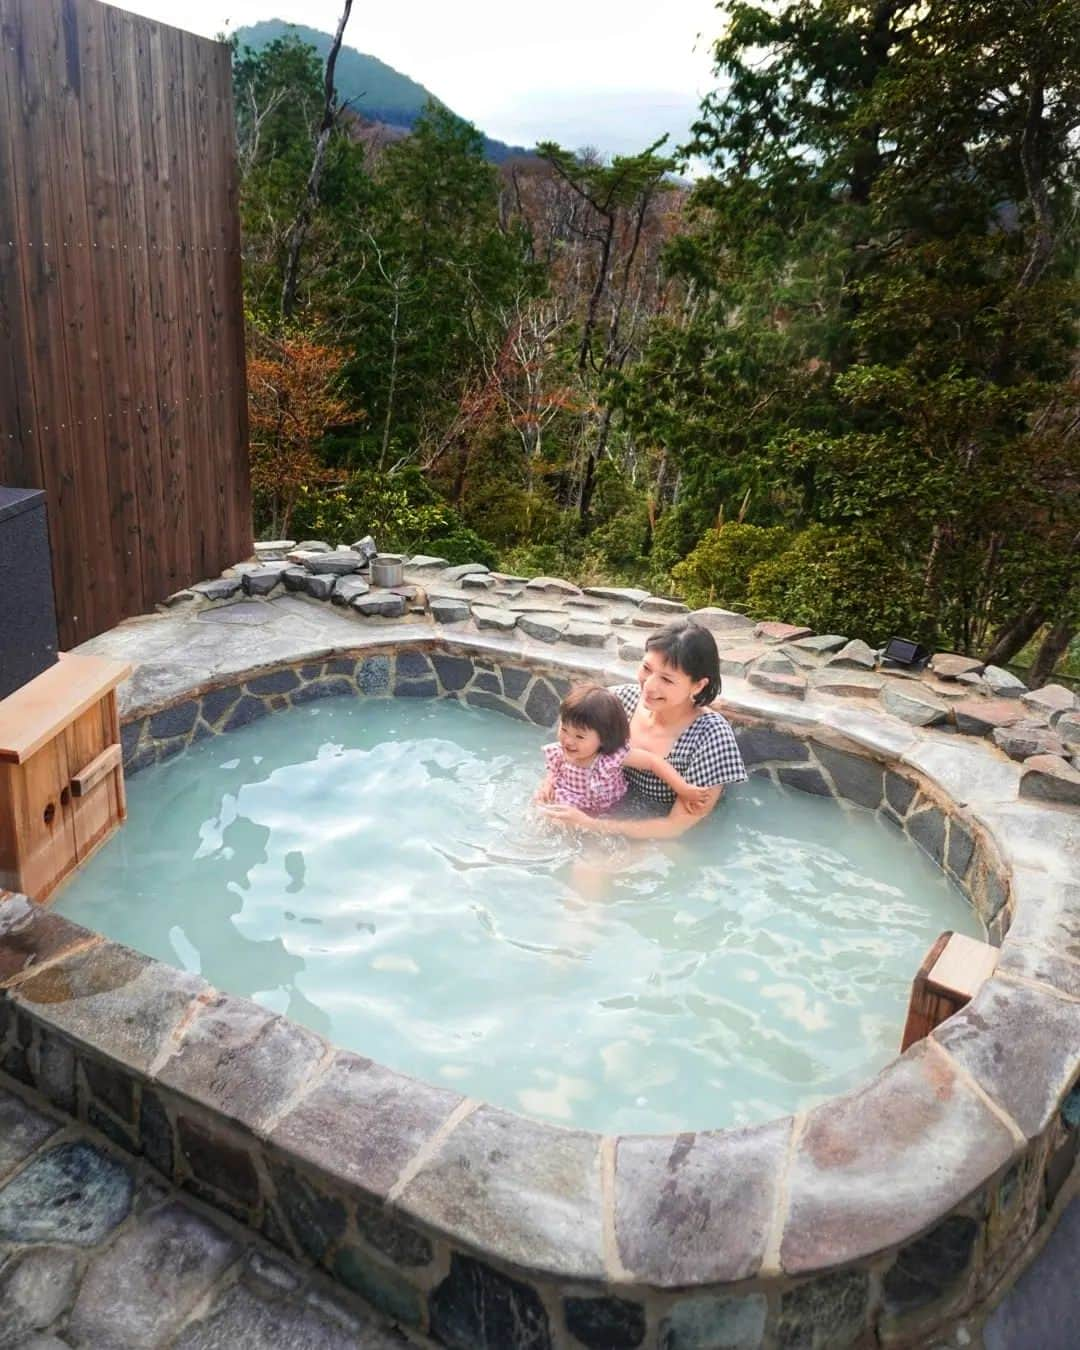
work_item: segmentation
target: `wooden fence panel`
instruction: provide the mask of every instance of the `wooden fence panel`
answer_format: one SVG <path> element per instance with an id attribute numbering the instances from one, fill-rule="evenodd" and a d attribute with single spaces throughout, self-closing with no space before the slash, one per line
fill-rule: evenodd
<path id="1" fill-rule="evenodd" d="M 69 648 L 250 552 L 252 544 L 238 203 L 229 48 L 92 0 L 0 0 L 0 484 L 46 490 L 61 646 Z"/>

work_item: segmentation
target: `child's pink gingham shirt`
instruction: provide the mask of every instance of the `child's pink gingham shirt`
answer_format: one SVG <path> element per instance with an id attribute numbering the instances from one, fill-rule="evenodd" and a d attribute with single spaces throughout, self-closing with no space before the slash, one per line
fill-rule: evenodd
<path id="1" fill-rule="evenodd" d="M 543 752 L 554 787 L 554 800 L 559 803 L 574 806 L 591 815 L 599 815 L 615 806 L 627 792 L 627 782 L 622 770 L 622 763 L 630 748 L 627 744 L 611 754 L 598 753 L 586 768 L 568 762 L 562 748 L 557 742 L 543 747 Z"/>

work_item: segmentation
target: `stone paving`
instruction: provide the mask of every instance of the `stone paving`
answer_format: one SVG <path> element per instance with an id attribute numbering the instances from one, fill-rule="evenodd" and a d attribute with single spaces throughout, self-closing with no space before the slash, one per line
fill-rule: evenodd
<path id="1" fill-rule="evenodd" d="M 430 1343 L 406 1336 L 314 1272 L 287 1259 L 243 1227 L 167 1185 L 150 1167 L 115 1149 L 99 1135 L 53 1111 L 38 1098 L 0 1086 L 0 1350 L 231 1350 L 405 1350 Z"/>

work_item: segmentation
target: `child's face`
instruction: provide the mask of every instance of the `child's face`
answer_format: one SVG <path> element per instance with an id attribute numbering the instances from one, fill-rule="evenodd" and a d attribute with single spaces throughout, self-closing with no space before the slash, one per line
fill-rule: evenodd
<path id="1" fill-rule="evenodd" d="M 569 761 L 576 764 L 587 764 L 600 750 L 600 736 L 596 731 L 579 726 L 560 722 L 558 735 L 559 743 Z"/>

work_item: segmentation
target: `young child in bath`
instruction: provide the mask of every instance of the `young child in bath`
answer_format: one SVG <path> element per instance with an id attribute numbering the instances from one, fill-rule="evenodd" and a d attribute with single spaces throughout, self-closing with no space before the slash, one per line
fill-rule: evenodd
<path id="1" fill-rule="evenodd" d="M 629 723 L 624 707 L 610 690 L 590 682 L 574 687 L 560 705 L 558 740 L 542 748 L 548 770 L 533 799 L 540 804 L 553 802 L 576 807 L 590 815 L 599 816 L 613 809 L 629 790 L 623 767 L 644 770 L 659 776 L 693 813 L 702 807 L 710 790 L 689 785 L 664 758 L 629 746 Z"/>

